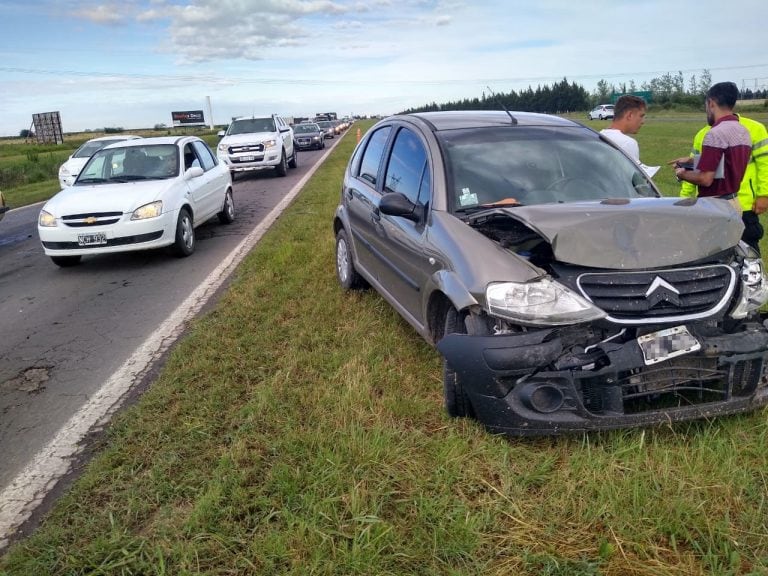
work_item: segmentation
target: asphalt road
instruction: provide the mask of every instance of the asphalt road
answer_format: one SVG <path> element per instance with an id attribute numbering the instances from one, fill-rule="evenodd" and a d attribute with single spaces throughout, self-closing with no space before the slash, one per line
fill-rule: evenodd
<path id="1" fill-rule="evenodd" d="M 298 166 L 284 178 L 275 177 L 270 170 L 240 175 L 234 182 L 236 221 L 226 226 L 214 219 L 196 229 L 197 245 L 194 255 L 179 259 L 160 251 L 84 257 L 79 267 L 58 268 L 43 253 L 35 227 L 40 205 L 12 210 L 0 223 L 0 494 L 16 483 L 33 458 L 39 459 L 50 441 L 114 376 L 158 328 L 246 239 L 313 167 L 327 151 L 301 151 Z M 134 386 L 161 356 L 149 354 L 144 366 L 132 366 L 128 372 Z M 0 497 L 0 514 L 11 506 Z M 0 521 L 0 543 L 5 535 Z"/>

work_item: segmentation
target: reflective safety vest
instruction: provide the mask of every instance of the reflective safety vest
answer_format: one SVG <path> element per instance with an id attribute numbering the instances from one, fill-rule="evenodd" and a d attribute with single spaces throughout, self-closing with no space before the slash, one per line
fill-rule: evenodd
<path id="1" fill-rule="evenodd" d="M 739 115 L 739 123 L 749 131 L 752 144 L 752 153 L 737 195 L 740 205 L 745 212 L 753 210 L 756 196 L 768 196 L 768 129 L 761 123 Z M 695 135 L 691 153 L 691 157 L 702 154 L 702 144 L 706 133 L 710 130 L 710 126 L 705 126 Z M 698 193 L 697 185 L 687 182 L 683 182 L 681 187 L 680 196 L 687 197 L 695 197 Z"/>

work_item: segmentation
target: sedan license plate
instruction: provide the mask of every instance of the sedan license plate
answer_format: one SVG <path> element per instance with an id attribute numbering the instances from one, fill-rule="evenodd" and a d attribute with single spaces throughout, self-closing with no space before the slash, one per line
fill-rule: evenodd
<path id="1" fill-rule="evenodd" d="M 107 245 L 107 238 L 105 233 L 101 232 L 97 233 L 78 234 L 78 246 L 84 246 Z"/>
<path id="2" fill-rule="evenodd" d="M 701 349 L 701 344 L 688 330 L 685 326 L 678 326 L 643 335 L 637 338 L 638 345 L 639 345 L 643 354 L 645 364 L 650 365 L 654 364 Z"/>

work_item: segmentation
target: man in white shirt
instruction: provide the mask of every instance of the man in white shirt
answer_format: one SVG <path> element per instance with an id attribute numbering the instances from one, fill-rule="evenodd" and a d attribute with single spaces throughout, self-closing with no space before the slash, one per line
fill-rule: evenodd
<path id="1" fill-rule="evenodd" d="M 640 163 L 639 147 L 637 141 L 627 134 L 636 134 L 644 123 L 647 107 L 646 103 L 642 98 L 632 95 L 623 95 L 617 101 L 614 108 L 614 118 L 609 128 L 604 129 L 599 132 L 611 140 L 637 162 Z"/>

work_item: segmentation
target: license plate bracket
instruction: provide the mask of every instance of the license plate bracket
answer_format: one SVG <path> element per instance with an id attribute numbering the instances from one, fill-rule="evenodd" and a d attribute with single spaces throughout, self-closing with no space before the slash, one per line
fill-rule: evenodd
<path id="1" fill-rule="evenodd" d="M 689 331 L 686 326 L 678 326 L 650 333 L 637 338 L 637 342 L 642 352 L 645 365 L 653 365 L 675 357 L 701 350 L 701 344 Z"/>

